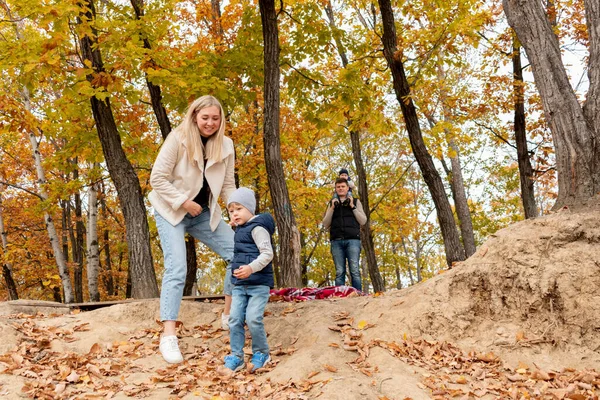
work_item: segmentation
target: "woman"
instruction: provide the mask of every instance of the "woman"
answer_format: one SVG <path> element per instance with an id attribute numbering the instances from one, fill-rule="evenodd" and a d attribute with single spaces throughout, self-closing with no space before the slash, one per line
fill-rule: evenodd
<path id="1" fill-rule="evenodd" d="M 160 301 L 160 311 L 163 330 L 159 348 L 164 360 L 170 363 L 178 363 L 183 361 L 176 334 L 176 324 L 184 287 L 187 270 L 185 241 L 184 237 L 186 232 L 201 241 L 228 263 L 224 287 L 225 297 L 225 307 L 222 323 L 226 328 L 231 304 L 231 260 L 233 255 L 234 231 L 222 218 L 222 212 L 216 198 L 220 196 L 226 204 L 229 194 L 236 190 L 234 176 L 234 147 L 231 139 L 224 136 L 225 124 L 223 109 L 217 99 L 211 96 L 204 96 L 195 100 L 189 107 L 182 123 L 170 133 L 160 150 L 152 170 L 150 182 L 153 189 L 148 197 L 155 210 L 155 217 L 164 257 L 164 272 Z"/>

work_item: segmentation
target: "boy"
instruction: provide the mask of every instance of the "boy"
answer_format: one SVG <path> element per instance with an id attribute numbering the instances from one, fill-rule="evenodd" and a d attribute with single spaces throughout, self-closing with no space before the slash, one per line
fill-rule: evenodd
<path id="1" fill-rule="evenodd" d="M 346 180 L 349 188 L 347 196 L 348 198 L 352 198 L 352 190 L 356 188 L 355 184 L 350 180 L 348 171 L 345 167 L 339 170 L 338 179 L 342 178 Z M 334 192 L 333 199 L 335 199 L 340 200 L 338 195 L 334 188 Z M 335 204 L 336 206 L 340 203 L 336 202 Z M 335 188 L 335 183 L 334 186 Z"/>
<path id="2" fill-rule="evenodd" d="M 244 321 L 246 322 L 252 337 L 252 371 L 262 367 L 270 360 L 268 344 L 263 322 L 264 312 L 270 293 L 270 289 L 274 287 L 273 271 L 272 267 L 273 251 L 271 241 L 275 228 L 275 223 L 273 218 L 269 213 L 254 215 L 256 203 L 254 192 L 247 188 L 238 188 L 229 198 L 227 206 L 231 220 L 237 227 L 234 239 L 234 254 L 232 262 L 232 281 L 233 285 L 231 313 L 229 320 L 231 354 L 225 357 L 225 367 L 233 371 L 238 371 L 245 366 L 243 349 L 245 341 Z"/>

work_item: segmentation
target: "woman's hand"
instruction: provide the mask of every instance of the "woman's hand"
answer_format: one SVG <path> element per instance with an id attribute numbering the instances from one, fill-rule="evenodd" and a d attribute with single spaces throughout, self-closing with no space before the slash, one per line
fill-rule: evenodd
<path id="1" fill-rule="evenodd" d="M 190 200 L 186 200 L 182 205 L 183 208 L 193 217 L 198 216 L 202 211 L 202 206 L 201 206 L 195 202 Z"/>
<path id="2" fill-rule="evenodd" d="M 233 275 L 237 278 L 240 279 L 244 279 L 249 277 L 252 273 L 252 268 L 248 265 L 243 265 L 233 271 Z"/>

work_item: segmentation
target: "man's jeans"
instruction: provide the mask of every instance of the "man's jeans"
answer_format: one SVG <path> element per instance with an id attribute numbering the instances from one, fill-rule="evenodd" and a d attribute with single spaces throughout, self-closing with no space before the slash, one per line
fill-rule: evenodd
<path id="1" fill-rule="evenodd" d="M 342 286 L 345 284 L 346 266 L 346 259 L 350 271 L 352 287 L 362 291 L 361 278 L 359 264 L 359 260 L 361 249 L 361 241 L 358 239 L 339 239 L 331 241 L 331 252 L 336 270 L 335 286 Z"/>
<path id="2" fill-rule="evenodd" d="M 252 353 L 260 352 L 264 354 L 269 354 L 269 347 L 263 321 L 265 307 L 269 299 L 270 294 L 270 290 L 269 286 L 263 285 L 235 285 L 233 289 L 231 312 L 229 321 L 231 353 L 243 360 L 244 358 L 243 348 L 245 343 L 245 338 L 244 321 L 248 326 L 252 340 Z"/>
<path id="3" fill-rule="evenodd" d="M 160 311 L 161 321 L 177 320 L 187 272 L 185 236 L 186 232 L 203 243 L 216 253 L 228 263 L 224 286 L 224 294 L 231 295 L 232 286 L 231 279 L 231 267 L 230 263 L 233 257 L 234 245 L 234 232 L 228 224 L 221 220 L 216 230 L 212 232 L 210 228 L 210 213 L 208 207 L 205 207 L 199 216 L 193 217 L 187 214 L 179 224 L 173 226 L 156 212 L 155 217 L 164 259 L 164 272 L 160 300 Z"/>

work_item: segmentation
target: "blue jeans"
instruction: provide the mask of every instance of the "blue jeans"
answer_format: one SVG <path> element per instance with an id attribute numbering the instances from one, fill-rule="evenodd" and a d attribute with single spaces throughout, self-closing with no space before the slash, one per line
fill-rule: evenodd
<path id="1" fill-rule="evenodd" d="M 352 288 L 362 291 L 361 278 L 359 264 L 359 260 L 361 249 L 361 241 L 358 239 L 338 239 L 331 241 L 331 252 L 336 270 L 335 286 L 342 286 L 345 284 L 346 266 L 346 260 L 350 271 Z"/>
<path id="2" fill-rule="evenodd" d="M 243 349 L 245 342 L 245 338 L 244 321 L 248 326 L 252 340 L 252 353 L 260 352 L 264 354 L 269 354 L 269 347 L 263 321 L 265 307 L 269 299 L 270 293 L 270 287 L 263 285 L 235 285 L 233 289 L 231 312 L 229 321 L 231 353 L 239 358 L 244 359 Z"/>
<path id="3" fill-rule="evenodd" d="M 199 216 L 193 217 L 187 214 L 179 224 L 173 226 L 156 212 L 155 217 L 164 259 L 164 272 L 160 300 L 160 311 L 161 321 L 177 320 L 187 272 L 185 236 L 186 232 L 203 243 L 216 253 L 228 263 L 224 286 L 224 294 L 231 295 L 232 286 L 231 279 L 231 267 L 230 263 L 233 257 L 234 245 L 234 232 L 228 224 L 221 220 L 216 230 L 212 232 L 210 228 L 210 212 L 206 206 Z"/>

